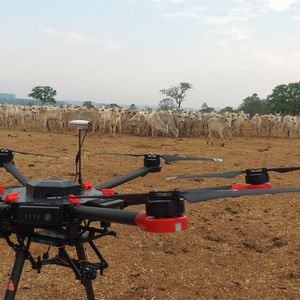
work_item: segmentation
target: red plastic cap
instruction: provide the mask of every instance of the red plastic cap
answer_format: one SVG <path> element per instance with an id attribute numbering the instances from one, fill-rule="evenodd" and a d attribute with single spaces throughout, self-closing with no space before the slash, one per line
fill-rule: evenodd
<path id="1" fill-rule="evenodd" d="M 0 186 L 0 193 L 4 192 L 4 188 L 5 190 L 4 186 Z"/>
<path id="2" fill-rule="evenodd" d="M 13 282 L 12 279 L 10 279 L 7 285 L 7 289 L 6 290 L 10 292 L 11 292 L 15 291 L 15 287 Z"/>
<path id="3" fill-rule="evenodd" d="M 271 183 L 267 183 L 263 184 L 254 185 L 248 184 L 232 184 L 231 188 L 232 190 L 236 190 L 253 189 L 268 189 L 272 188 L 272 187 Z"/>
<path id="4" fill-rule="evenodd" d="M 103 195 L 115 195 L 115 193 L 114 189 L 102 189 L 101 191 Z"/>
<path id="5" fill-rule="evenodd" d="M 92 187 L 92 183 L 90 182 L 83 182 L 82 185 L 83 189 L 86 190 L 93 188 Z"/>
<path id="6" fill-rule="evenodd" d="M 69 197 L 69 203 L 72 204 L 79 204 L 80 203 L 80 199 L 75 196 L 76 195 L 70 194 Z"/>
<path id="7" fill-rule="evenodd" d="M 136 216 L 135 221 L 138 226 L 144 231 L 148 232 L 163 233 L 177 232 L 182 231 L 187 229 L 187 216 L 185 215 L 177 217 L 171 218 L 157 218 L 149 216 L 147 216 L 145 211 L 142 211 Z"/>
<path id="8" fill-rule="evenodd" d="M 19 193 L 17 192 L 12 192 L 14 193 L 10 193 L 6 195 L 4 199 L 5 199 L 5 201 L 11 202 L 15 202 L 17 201 L 19 197 Z"/>

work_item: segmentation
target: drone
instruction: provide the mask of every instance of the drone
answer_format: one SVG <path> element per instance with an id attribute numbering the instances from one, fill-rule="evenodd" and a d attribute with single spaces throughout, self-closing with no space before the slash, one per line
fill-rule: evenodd
<path id="1" fill-rule="evenodd" d="M 182 190 L 177 189 L 165 191 L 150 191 L 146 193 L 119 194 L 115 192 L 114 188 L 139 177 L 152 173 L 161 172 L 161 160 L 170 163 L 181 160 L 202 161 L 223 161 L 218 158 L 212 158 L 157 154 L 127 154 L 105 153 L 111 155 L 124 155 L 138 157 L 143 156 L 143 166 L 133 171 L 96 185 L 83 180 L 81 157 L 83 143 L 91 124 L 88 120 L 72 120 L 71 124 L 79 127 L 78 142 L 78 150 L 75 161 L 76 165 L 76 175 L 74 181 L 62 178 L 29 179 L 17 169 L 14 163 L 14 154 L 40 155 L 44 156 L 55 157 L 50 155 L 19 151 L 10 149 L 0 149 L 0 168 L 3 168 L 19 182 L 20 186 L 0 187 L 0 238 L 4 239 L 9 247 L 16 251 L 15 259 L 5 293 L 4 300 L 11 300 L 15 299 L 24 264 L 27 259 L 30 263 L 33 270 L 40 272 L 45 265 L 56 265 L 71 269 L 75 275 L 75 279 L 80 281 L 85 289 L 87 300 L 95 300 L 95 296 L 92 283 L 96 278 L 98 273 L 102 274 L 109 265 L 93 241 L 97 239 L 108 236 L 115 236 L 116 232 L 111 229 L 111 223 L 135 226 L 146 232 L 159 233 L 179 232 L 187 229 L 188 222 L 185 213 L 185 202 L 196 203 L 214 199 L 227 198 L 239 196 L 300 192 L 300 187 L 292 188 L 271 188 L 269 181 L 268 169 L 261 169 L 238 171 L 238 175 L 246 173 L 246 184 Z M 35 259 L 29 249 L 32 243 L 47 245 L 49 249 Z M 88 261 L 85 245 L 90 247 L 95 254 L 96 262 Z M 300 167 L 269 169 L 269 171 L 285 172 L 299 170 Z M 76 252 L 76 258 L 70 256 L 65 246 L 75 247 Z M 144 205 L 144 209 L 140 211 L 125 209 L 134 205 Z M 50 247 L 56 248 L 58 253 L 51 258 L 49 252 Z M 213 177 L 216 173 L 207 175 L 199 174 L 195 177 Z M 185 176 L 178 176 L 170 179 L 177 179 Z M 81 132 L 85 129 L 83 137 Z"/>

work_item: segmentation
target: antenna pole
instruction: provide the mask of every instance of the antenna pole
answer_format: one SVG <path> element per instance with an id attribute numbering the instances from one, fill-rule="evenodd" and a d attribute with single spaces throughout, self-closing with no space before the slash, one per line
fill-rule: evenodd
<path id="1" fill-rule="evenodd" d="M 79 128 L 79 143 L 78 158 L 78 183 L 81 184 L 82 184 L 82 180 L 81 167 L 81 145 L 82 147 L 81 142 L 81 128 Z"/>

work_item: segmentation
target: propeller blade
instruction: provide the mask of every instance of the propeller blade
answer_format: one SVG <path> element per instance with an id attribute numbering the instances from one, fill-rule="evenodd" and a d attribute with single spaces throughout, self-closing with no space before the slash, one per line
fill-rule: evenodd
<path id="1" fill-rule="evenodd" d="M 223 161 L 223 159 L 217 158 L 212 158 L 198 157 L 179 155 L 163 155 L 157 154 L 159 156 L 167 162 L 167 163 L 175 161 L 212 161 L 219 162 Z M 140 154 L 120 153 L 114 153 L 100 152 L 96 152 L 92 154 L 111 155 L 122 156 L 141 157 L 142 157 L 148 154 Z M 155 155 L 157 155 L 156 154 L 152 154 Z"/>
<path id="2" fill-rule="evenodd" d="M 122 153 L 116 153 L 100 152 L 95 152 L 92 154 L 103 155 L 111 155 L 120 156 L 124 156 L 139 157 L 144 156 L 144 154 L 138 154 Z"/>
<path id="3" fill-rule="evenodd" d="M 232 172 L 216 173 L 199 174 L 191 175 L 182 175 L 171 177 L 166 178 L 166 180 L 172 180 L 186 178 L 200 178 L 198 177 L 205 178 L 233 178 L 238 176 L 245 172 L 241 171 L 230 171 Z"/>
<path id="4" fill-rule="evenodd" d="M 216 190 L 188 191 L 182 192 L 182 196 L 189 202 L 194 203 L 211 200 L 216 199 L 234 197 L 241 196 L 262 195 L 284 193 L 293 193 L 300 192 L 300 188 L 278 188 L 274 189 L 263 189 L 241 190 Z"/>
<path id="5" fill-rule="evenodd" d="M 265 170 L 267 173 L 267 171 L 271 171 L 280 173 L 284 173 L 293 171 L 300 170 L 300 167 L 280 167 L 276 168 L 269 168 L 253 169 L 249 169 L 241 171 L 231 171 L 220 173 L 212 173 L 202 174 L 186 175 L 182 175 L 170 177 L 166 178 L 166 180 L 171 180 L 187 178 L 200 178 L 198 177 L 205 178 L 233 178 L 245 173 L 253 171 L 260 171 Z"/>
<path id="6" fill-rule="evenodd" d="M 38 156 L 46 157 L 59 158 L 63 158 L 63 157 L 52 155 L 37 153 L 27 152 L 23 151 L 11 150 L 13 152 L 19 154 L 27 155 Z"/>
<path id="7" fill-rule="evenodd" d="M 271 171 L 272 171 L 280 173 L 283 173 L 293 171 L 300 170 L 300 167 L 280 167 L 276 168 L 270 168 L 266 170 Z"/>
<path id="8" fill-rule="evenodd" d="M 190 156 L 178 155 L 160 155 L 166 162 L 181 161 L 210 161 L 221 162 L 224 160 L 219 158 L 215 158 L 197 157 Z"/>

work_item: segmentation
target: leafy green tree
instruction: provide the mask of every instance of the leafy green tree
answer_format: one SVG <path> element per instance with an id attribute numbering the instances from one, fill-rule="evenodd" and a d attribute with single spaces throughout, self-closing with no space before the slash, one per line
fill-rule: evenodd
<path id="1" fill-rule="evenodd" d="M 269 101 L 262 99 L 255 93 L 251 96 L 249 96 L 243 100 L 242 104 L 239 106 L 238 111 L 243 111 L 251 116 L 255 115 L 256 113 L 261 114 L 267 114 L 272 112 L 272 105 Z"/>
<path id="2" fill-rule="evenodd" d="M 108 104 L 107 107 L 110 108 L 121 108 L 121 106 L 115 103 L 110 103 L 112 104 Z"/>
<path id="3" fill-rule="evenodd" d="M 163 111 L 169 110 L 173 110 L 175 107 L 175 103 L 173 99 L 169 98 L 165 98 L 161 100 L 160 101 L 158 105 L 158 110 L 165 110 Z"/>
<path id="4" fill-rule="evenodd" d="M 137 108 L 135 104 L 134 103 L 130 105 L 129 108 L 129 109 L 134 110 L 138 109 Z"/>
<path id="5" fill-rule="evenodd" d="M 219 111 L 222 113 L 223 112 L 235 112 L 235 111 L 231 106 L 227 106 Z"/>
<path id="6" fill-rule="evenodd" d="M 39 100 L 41 101 L 43 105 L 48 104 L 55 104 L 56 102 L 55 97 L 57 93 L 52 87 L 48 86 L 37 86 L 33 88 L 31 93 L 28 96 L 34 99 Z"/>
<path id="7" fill-rule="evenodd" d="M 272 105 L 272 111 L 275 113 L 291 114 L 295 115 L 300 113 L 300 82 L 296 82 L 294 83 L 290 83 L 287 85 L 283 84 L 277 86 L 273 89 L 272 94 L 267 97 L 268 102 Z"/>
<path id="8" fill-rule="evenodd" d="M 204 102 L 201 107 L 200 111 L 205 113 L 209 113 L 214 111 L 216 110 L 212 107 L 210 107 Z"/>
<path id="9" fill-rule="evenodd" d="M 86 107 L 90 109 L 90 108 L 94 108 L 94 106 L 91 101 L 86 101 L 84 102 L 83 102 L 82 106 Z"/>
<path id="10" fill-rule="evenodd" d="M 190 89 L 192 89 L 192 84 L 185 82 L 180 82 L 178 86 L 170 87 L 172 88 L 164 89 L 160 90 L 160 93 L 174 100 L 177 105 L 177 108 L 180 108 L 183 101 L 186 96 L 186 92 Z"/>

